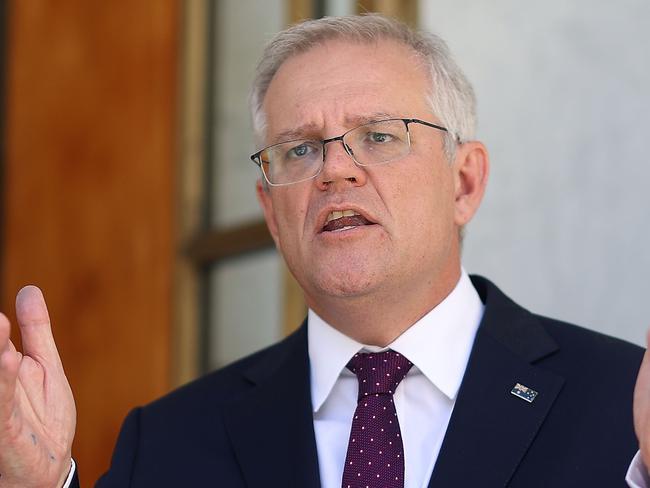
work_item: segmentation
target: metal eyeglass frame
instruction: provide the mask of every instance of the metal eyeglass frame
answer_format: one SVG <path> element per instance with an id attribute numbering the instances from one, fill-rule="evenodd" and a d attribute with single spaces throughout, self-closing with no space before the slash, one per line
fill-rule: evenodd
<path id="1" fill-rule="evenodd" d="M 414 123 L 424 125 L 442 131 L 449 133 L 449 130 L 445 127 L 419 119 L 411 118 L 390 118 L 368 122 L 348 130 L 339 136 L 321 140 L 309 140 L 312 142 L 320 142 L 322 146 L 322 162 L 317 172 L 313 175 L 299 180 L 286 183 L 271 183 L 262 166 L 261 154 L 268 149 L 278 145 L 305 140 L 308 139 L 300 139 L 284 141 L 267 146 L 249 157 L 260 169 L 267 183 L 271 186 L 285 186 L 302 182 L 314 178 L 320 174 L 324 165 L 326 154 L 326 150 L 325 145 L 331 142 L 341 141 L 345 151 L 358 166 L 371 166 L 384 164 L 395 160 L 395 159 L 373 164 L 364 164 L 357 161 L 350 147 L 344 141 L 344 137 L 349 133 L 361 127 L 375 123 L 388 122 L 400 120 L 404 123 L 407 134 L 409 150 L 411 145 L 410 138 L 409 124 Z M 458 135 L 455 139 L 458 141 Z"/>

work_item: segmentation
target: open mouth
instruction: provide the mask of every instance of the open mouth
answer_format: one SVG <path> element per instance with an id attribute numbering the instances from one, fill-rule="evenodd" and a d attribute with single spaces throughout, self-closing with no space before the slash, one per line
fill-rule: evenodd
<path id="1" fill-rule="evenodd" d="M 351 229 L 357 227 L 368 225 L 373 225 L 374 223 L 358 213 L 352 210 L 344 210 L 340 211 L 333 211 L 328 214 L 326 222 L 321 231 L 322 232 L 338 232 Z"/>

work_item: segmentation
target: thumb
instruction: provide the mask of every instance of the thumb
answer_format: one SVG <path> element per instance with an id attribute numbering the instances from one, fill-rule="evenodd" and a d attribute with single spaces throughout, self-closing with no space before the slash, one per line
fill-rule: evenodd
<path id="1" fill-rule="evenodd" d="M 23 354 L 31 357 L 35 359 L 41 359 L 50 363 L 59 361 L 59 357 L 51 330 L 50 320 L 45 300 L 41 291 L 37 286 L 29 285 L 21 289 L 18 293 L 16 299 L 16 316 L 20 330 L 23 348 Z"/>

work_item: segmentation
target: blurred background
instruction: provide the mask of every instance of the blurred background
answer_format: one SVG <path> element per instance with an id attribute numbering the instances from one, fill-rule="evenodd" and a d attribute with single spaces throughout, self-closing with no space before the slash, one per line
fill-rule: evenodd
<path id="1" fill-rule="evenodd" d="M 464 263 L 468 271 L 485 274 L 526 307 L 642 344 L 649 322 L 647 308 L 650 235 L 649 162 L 647 155 L 650 72 L 650 5 L 646 0 L 547 2 L 444 0 L 185 0 L 33 0 L 0 2 L 1 123 L 0 304 L 11 318 L 16 290 L 26 283 L 37 283 L 46 294 L 60 351 L 77 400 L 79 418 L 74 451 L 86 487 L 106 469 L 121 421 L 130 408 L 150 401 L 182 383 L 281 338 L 301 323 L 305 310 L 300 293 L 273 248 L 253 195 L 257 169 L 247 158 L 253 151 L 246 97 L 253 70 L 265 42 L 277 31 L 303 18 L 371 11 L 382 12 L 443 35 L 475 87 L 479 102 L 479 137 L 492 153 L 492 177 L 484 205 L 467 232 Z"/>

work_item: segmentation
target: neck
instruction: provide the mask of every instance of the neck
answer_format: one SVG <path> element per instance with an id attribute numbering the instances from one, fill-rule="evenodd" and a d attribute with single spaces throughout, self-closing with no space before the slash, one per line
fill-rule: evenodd
<path id="1" fill-rule="evenodd" d="M 369 295 L 350 297 L 319 297 L 317 301 L 306 297 L 308 306 L 328 323 L 342 333 L 363 344 L 384 347 L 388 345 L 446 298 L 456 286 L 460 278 L 460 265 L 436 275 L 436 279 L 424 286 L 400 288 L 397 296 L 395 290 L 381 290 Z"/>

